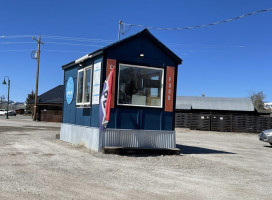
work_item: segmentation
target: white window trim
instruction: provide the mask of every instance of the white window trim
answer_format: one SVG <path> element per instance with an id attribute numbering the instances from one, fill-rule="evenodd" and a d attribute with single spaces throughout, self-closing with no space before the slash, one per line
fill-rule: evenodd
<path id="1" fill-rule="evenodd" d="M 91 106 L 92 90 L 92 80 L 93 72 L 92 65 L 91 65 L 89 66 L 88 66 L 79 70 L 78 69 L 77 80 L 77 89 L 76 102 L 76 106 L 78 106 L 80 108 L 84 108 L 89 107 Z M 90 79 L 90 93 L 89 102 L 84 102 L 85 94 L 85 86 L 86 72 L 89 68 L 90 70 L 90 74 L 91 72 Z M 83 89 L 82 94 L 82 103 L 78 103 L 78 89 L 79 83 L 78 85 L 79 78 L 79 74 L 82 70 L 83 72 L 83 86 L 82 91 Z"/>
<path id="2" fill-rule="evenodd" d="M 121 63 L 119 64 L 118 79 L 118 84 L 117 105 L 125 106 L 140 107 L 144 107 L 159 108 L 163 108 L 163 99 L 164 95 L 163 97 L 164 91 L 164 68 L 148 67 L 149 66 L 134 65 Z M 119 101 L 119 95 L 120 73 L 120 67 L 121 65 L 124 66 L 134 67 L 143 68 L 151 69 L 156 70 L 160 70 L 162 71 L 161 88 L 161 106 L 154 106 L 142 105 L 126 104 L 120 104 Z"/>
<path id="3" fill-rule="evenodd" d="M 84 82 L 84 68 L 79 70 L 78 69 L 77 78 L 77 88 L 76 101 L 76 105 L 83 105 L 83 98 L 81 103 L 78 102 L 78 96 L 79 92 L 78 94 L 79 88 L 79 73 L 83 71 L 83 84 Z M 82 97 L 83 95 L 83 90 L 82 92 Z"/>

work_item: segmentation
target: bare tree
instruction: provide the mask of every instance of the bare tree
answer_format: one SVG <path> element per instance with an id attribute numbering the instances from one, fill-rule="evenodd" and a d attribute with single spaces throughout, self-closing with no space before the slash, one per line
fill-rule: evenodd
<path id="1" fill-rule="evenodd" d="M 261 91 L 258 92 L 252 92 L 250 95 L 250 97 L 253 103 L 256 110 L 260 112 L 268 111 L 264 108 L 264 104 L 265 94 Z"/>

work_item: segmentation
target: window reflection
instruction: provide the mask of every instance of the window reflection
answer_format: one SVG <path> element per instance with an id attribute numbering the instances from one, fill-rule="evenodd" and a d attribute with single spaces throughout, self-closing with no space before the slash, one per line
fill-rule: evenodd
<path id="1" fill-rule="evenodd" d="M 136 66 L 121 64 L 119 68 L 119 87 L 118 104 L 132 105 L 139 106 L 147 106 L 162 107 L 162 91 L 163 93 L 162 87 L 163 69 L 155 68 L 150 67 Z"/>

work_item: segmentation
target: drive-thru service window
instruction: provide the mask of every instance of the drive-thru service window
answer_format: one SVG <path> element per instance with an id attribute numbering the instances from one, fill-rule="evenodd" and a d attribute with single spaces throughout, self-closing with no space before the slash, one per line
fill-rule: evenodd
<path id="1" fill-rule="evenodd" d="M 155 107 L 162 108 L 163 90 L 163 73 L 164 73 L 163 69 L 159 68 L 150 67 L 133 65 L 123 64 L 119 64 L 118 97 L 118 105 L 139 106 Z"/>

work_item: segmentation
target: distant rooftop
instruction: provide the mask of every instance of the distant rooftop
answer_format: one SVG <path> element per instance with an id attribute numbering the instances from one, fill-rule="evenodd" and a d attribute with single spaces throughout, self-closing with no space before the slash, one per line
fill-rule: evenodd
<path id="1" fill-rule="evenodd" d="M 255 109 L 253 104 L 250 98 L 235 98 L 215 97 L 207 97 L 187 96 L 178 96 L 176 100 L 176 109 L 179 110 L 192 110 L 190 109 L 199 110 L 212 110 L 231 111 L 254 111 Z"/>
<path id="2" fill-rule="evenodd" d="M 63 102 L 64 86 L 62 85 L 60 85 L 56 87 L 38 96 L 38 104 L 62 104 Z"/>

